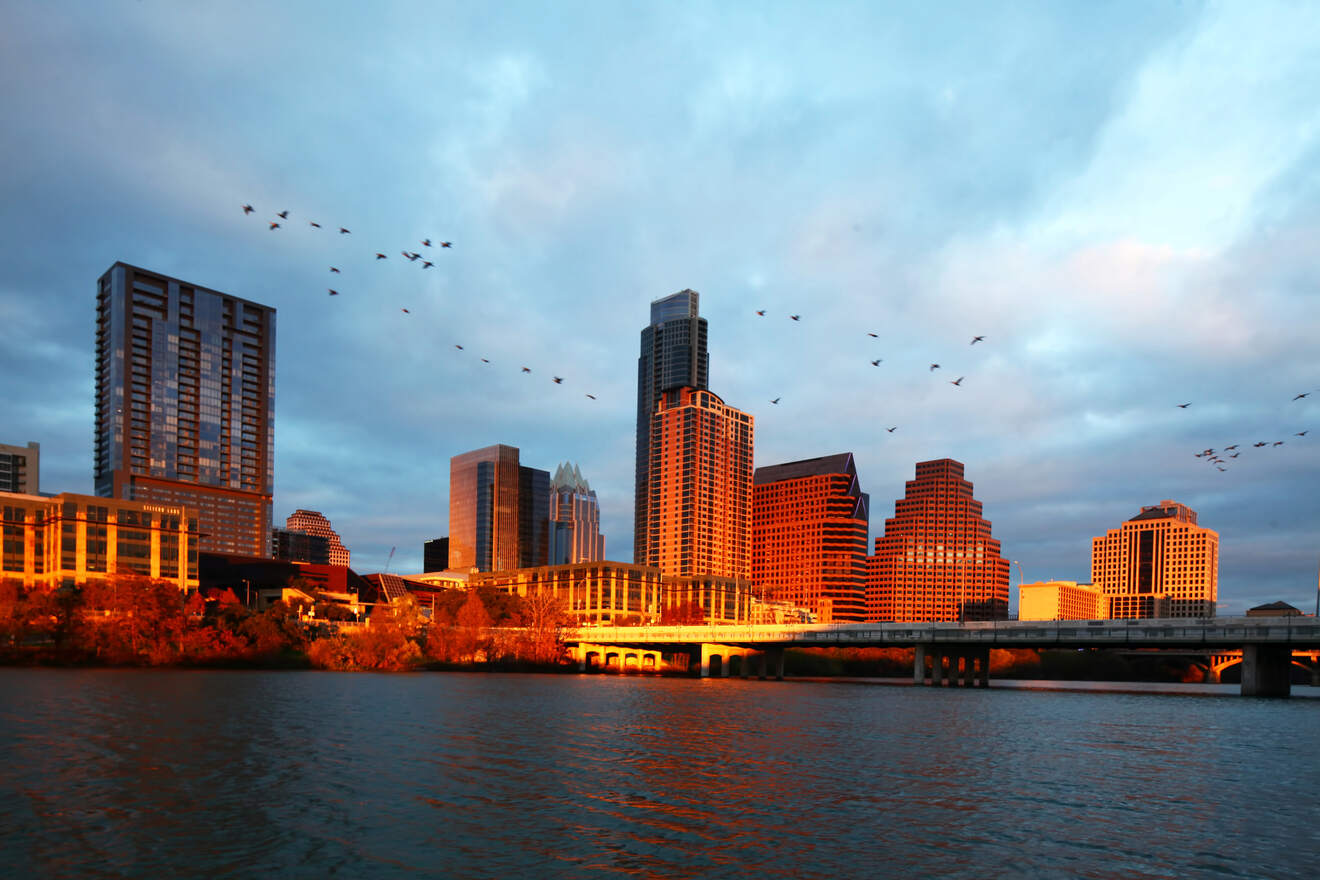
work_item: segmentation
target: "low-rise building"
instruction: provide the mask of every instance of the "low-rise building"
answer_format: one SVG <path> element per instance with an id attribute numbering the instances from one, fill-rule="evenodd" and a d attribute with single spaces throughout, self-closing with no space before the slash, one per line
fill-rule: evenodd
<path id="1" fill-rule="evenodd" d="M 1099 590 L 1091 584 L 1080 584 L 1074 581 L 1052 581 L 1023 584 L 1019 588 L 1018 619 L 1025 621 L 1064 620 L 1087 620 L 1104 619 L 1106 610 L 1104 599 Z"/>
<path id="2" fill-rule="evenodd" d="M 196 512 L 186 506 L 64 493 L 49 497 L 0 491 L 3 551 L 0 555 L 0 578 L 22 581 L 24 589 L 53 589 L 106 579 L 118 574 L 133 574 L 171 582 L 185 593 L 198 588 L 198 529 Z"/>

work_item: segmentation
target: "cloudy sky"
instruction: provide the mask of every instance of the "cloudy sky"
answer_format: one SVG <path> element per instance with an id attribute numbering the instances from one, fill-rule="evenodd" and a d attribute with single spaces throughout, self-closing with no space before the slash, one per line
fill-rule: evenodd
<path id="1" fill-rule="evenodd" d="M 1090 539 L 1166 497 L 1188 504 L 1221 536 L 1220 601 L 1227 612 L 1278 599 L 1314 608 L 1320 544 L 1320 17 L 1314 4 L 432 3 L 3 3 L 0 37 L 0 443 L 41 442 L 43 490 L 92 492 L 94 282 L 117 259 L 278 308 L 275 519 L 306 506 L 328 515 L 364 570 L 420 571 L 422 541 L 446 533 L 449 456 L 497 442 L 521 447 L 523 463 L 549 470 L 574 460 L 600 495 L 609 558 L 630 560 L 636 360 L 650 300 L 692 287 L 710 324 L 711 389 L 756 417 L 757 465 L 854 451 L 877 535 L 919 459 L 961 459 L 1000 541 L 1027 579 L 1089 579 Z M 454 241 L 427 271 L 399 256 L 427 237 Z M 1194 453 L 1234 444 L 1242 454 L 1221 471 Z M 291 219 L 272 233 L 267 221 L 284 209 Z"/>

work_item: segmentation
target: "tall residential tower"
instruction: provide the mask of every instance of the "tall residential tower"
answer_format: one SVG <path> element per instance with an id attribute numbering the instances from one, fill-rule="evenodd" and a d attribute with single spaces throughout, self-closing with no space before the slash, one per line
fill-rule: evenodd
<path id="1" fill-rule="evenodd" d="M 652 555 L 649 548 L 650 470 L 651 463 L 650 434 L 656 404 L 664 392 L 683 387 L 706 390 L 709 382 L 709 358 L 707 350 L 707 321 L 699 316 L 699 294 L 690 288 L 651 302 L 649 325 L 642 329 L 638 370 L 635 485 L 634 561 L 642 565 Z"/>
<path id="2" fill-rule="evenodd" d="M 275 346 L 275 309 L 117 261 L 99 280 L 97 302 L 95 488 L 97 496 L 186 506 L 197 513 L 201 551 L 268 557 L 272 495 Z"/>

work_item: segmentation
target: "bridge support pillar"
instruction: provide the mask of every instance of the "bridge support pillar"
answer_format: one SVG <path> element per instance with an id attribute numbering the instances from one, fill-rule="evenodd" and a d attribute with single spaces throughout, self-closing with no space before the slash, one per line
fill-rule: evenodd
<path id="1" fill-rule="evenodd" d="M 1291 648 L 1284 646 L 1246 644 L 1243 648 L 1241 694 L 1245 696 L 1260 696 L 1285 697 L 1290 695 Z"/>
<path id="2" fill-rule="evenodd" d="M 945 685 L 946 673 L 945 665 L 947 657 L 944 650 L 936 648 L 932 650 L 932 668 L 931 685 L 937 687 L 942 687 Z"/>
<path id="3" fill-rule="evenodd" d="M 927 658 L 927 650 L 925 645 L 918 645 L 914 647 L 913 685 L 925 685 L 927 674 L 926 666 Z"/>

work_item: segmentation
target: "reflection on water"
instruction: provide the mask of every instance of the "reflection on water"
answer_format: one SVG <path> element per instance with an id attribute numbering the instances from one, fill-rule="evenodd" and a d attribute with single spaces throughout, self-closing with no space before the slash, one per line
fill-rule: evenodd
<path id="1" fill-rule="evenodd" d="M 845 877 L 902 875 L 1056 877 L 1310 877 L 1320 842 L 1320 729 L 1314 700 L 1174 699 L 1158 694 L 871 687 L 825 683 L 450 674 L 389 676 L 270 672 L 0 670 L 0 732 L 7 746 L 0 796 L 0 861 L 13 876 L 562 877 Z"/>

